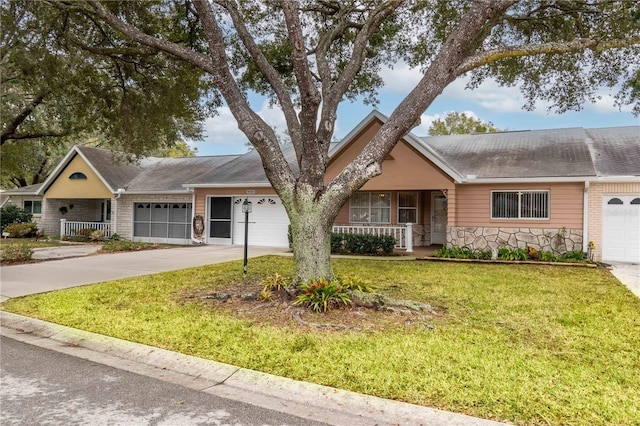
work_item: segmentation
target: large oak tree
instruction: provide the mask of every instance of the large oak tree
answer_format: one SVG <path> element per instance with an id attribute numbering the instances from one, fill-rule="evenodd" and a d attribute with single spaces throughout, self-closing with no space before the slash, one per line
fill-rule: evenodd
<path id="1" fill-rule="evenodd" d="M 137 48 L 160 52 L 180 63 L 187 63 L 211 76 L 214 86 L 232 112 L 240 128 L 261 157 L 267 177 L 285 205 L 291 223 L 297 279 L 332 276 L 329 254 L 330 228 L 341 206 L 367 181 L 381 173 L 381 163 L 397 142 L 417 124 L 421 115 L 450 82 L 470 72 L 472 87 L 491 77 L 504 85 L 518 85 L 527 97 L 529 108 L 539 97 L 551 102 L 560 111 L 575 109 L 595 96 L 601 87 L 617 88 L 620 103 L 636 103 L 640 36 L 636 1 L 523 0 L 178 0 L 131 2 L 89 0 L 85 2 L 51 1 L 53 5 L 66 12 L 70 28 L 81 28 L 89 35 L 75 34 L 80 42 L 88 47 L 100 41 L 102 49 Z M 328 154 L 340 102 L 362 96 L 370 100 L 381 83 L 379 68 L 402 60 L 421 69 L 423 77 L 398 105 L 364 150 L 332 180 L 325 183 Z M 298 165 L 293 170 L 284 158 L 272 126 L 259 117 L 247 100 L 248 89 L 267 95 L 284 111 L 288 134 L 296 153 Z M 95 38 L 96 31 L 105 31 L 106 26 L 120 37 Z"/>

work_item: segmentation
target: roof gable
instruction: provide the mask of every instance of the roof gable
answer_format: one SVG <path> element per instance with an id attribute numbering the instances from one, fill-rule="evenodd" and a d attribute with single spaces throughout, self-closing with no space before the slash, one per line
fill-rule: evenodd
<path id="1" fill-rule="evenodd" d="M 49 198 L 75 199 L 82 198 L 111 198 L 112 193 L 102 180 L 92 169 L 87 161 L 81 155 L 74 155 L 66 165 L 58 174 L 57 178 L 51 181 L 43 192 L 44 197 Z"/>
<path id="2" fill-rule="evenodd" d="M 377 110 L 374 110 L 366 117 L 341 141 L 330 149 L 329 154 L 330 158 L 329 167 L 353 145 L 356 141 L 363 142 L 359 139 L 369 130 L 374 126 L 378 126 L 378 129 L 389 119 Z M 454 182 L 462 182 L 462 176 L 448 164 L 446 160 L 437 152 L 427 145 L 414 135 L 410 133 L 401 138 L 403 141 L 431 164 L 438 168 L 441 172 Z M 347 162 L 342 161 L 346 167 Z M 362 146 L 363 150 L 366 143 Z M 334 171 L 334 175 L 338 174 Z"/>

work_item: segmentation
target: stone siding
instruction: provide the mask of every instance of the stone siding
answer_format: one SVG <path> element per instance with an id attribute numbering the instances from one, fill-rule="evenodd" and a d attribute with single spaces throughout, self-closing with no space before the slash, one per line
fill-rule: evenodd
<path id="1" fill-rule="evenodd" d="M 502 247 L 521 248 L 528 246 L 532 247 L 539 251 L 551 251 L 557 253 L 563 253 L 571 251 L 582 251 L 583 233 L 582 229 L 554 228 L 505 228 L 483 227 L 448 227 L 447 246 L 467 247 L 477 250 L 488 251 Z"/>

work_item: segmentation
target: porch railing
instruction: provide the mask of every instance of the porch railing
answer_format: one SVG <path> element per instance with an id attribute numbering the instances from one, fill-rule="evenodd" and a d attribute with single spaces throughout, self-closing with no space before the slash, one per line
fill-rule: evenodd
<path id="1" fill-rule="evenodd" d="M 109 238 L 111 235 L 110 226 L 109 222 L 71 221 L 61 218 L 60 223 L 60 237 L 85 236 L 89 237 L 91 232 L 98 231 L 104 231 L 104 237 Z"/>
<path id="2" fill-rule="evenodd" d="M 377 226 L 373 225 L 334 225 L 331 232 L 338 233 L 361 234 L 372 234 L 378 236 L 391 236 L 395 238 L 396 243 L 395 248 L 400 249 L 404 249 L 408 252 L 413 252 L 412 236 L 413 232 L 411 223 L 404 225 Z"/>

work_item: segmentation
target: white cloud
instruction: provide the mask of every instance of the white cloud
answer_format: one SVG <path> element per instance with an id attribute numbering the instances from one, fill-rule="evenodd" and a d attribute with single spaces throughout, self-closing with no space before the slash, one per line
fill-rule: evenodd
<path id="1" fill-rule="evenodd" d="M 549 111 L 550 103 L 542 100 L 536 100 L 534 111 L 527 111 L 521 108 L 526 102 L 525 98 L 518 87 L 510 87 L 502 86 L 492 79 L 487 79 L 477 88 L 472 90 L 466 88 L 470 77 L 462 76 L 450 84 L 435 101 L 443 100 L 453 102 L 461 102 L 464 107 L 471 108 L 475 105 L 495 113 L 516 113 L 529 114 L 533 113 L 542 116 L 559 115 Z M 412 68 L 403 63 L 399 63 L 393 69 L 384 68 L 380 71 L 385 84 L 380 91 L 381 96 L 388 95 L 397 96 L 407 94 L 420 81 L 422 74 L 418 68 Z M 624 106 L 621 110 L 615 103 L 615 98 L 604 88 L 598 92 L 599 98 L 595 103 L 586 102 L 583 106 L 585 111 L 601 114 L 607 114 L 632 111 L 632 107 Z"/>
<path id="2" fill-rule="evenodd" d="M 228 107 L 225 106 L 218 109 L 218 115 L 205 121 L 204 140 L 196 145 L 201 155 L 217 154 L 241 153 L 247 151 L 246 144 L 248 139 L 239 129 L 236 121 Z M 268 100 L 264 100 L 260 108 L 257 112 L 271 127 L 275 127 L 279 136 L 285 136 L 285 131 L 287 128 L 284 115 L 278 107 L 270 107 Z"/>

